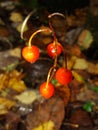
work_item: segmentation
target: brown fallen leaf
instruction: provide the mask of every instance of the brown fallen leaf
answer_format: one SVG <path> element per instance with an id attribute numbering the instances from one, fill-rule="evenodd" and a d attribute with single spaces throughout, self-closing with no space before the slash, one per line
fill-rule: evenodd
<path id="1" fill-rule="evenodd" d="M 88 113 L 85 111 L 81 109 L 77 109 L 79 110 L 76 110 L 72 113 L 70 118 L 69 121 L 70 123 L 74 124 L 78 124 L 79 126 L 79 130 L 86 130 L 94 128 L 93 127 L 93 123 Z M 70 130 L 76 130 L 78 129 L 72 126 L 70 126 Z"/>
<path id="2" fill-rule="evenodd" d="M 70 88 L 67 86 L 60 86 L 56 88 L 56 94 L 60 96 L 63 100 L 64 102 L 64 104 L 66 107 L 70 99 Z"/>
<path id="3" fill-rule="evenodd" d="M 56 96 L 54 96 L 51 98 L 47 100 L 35 102 L 33 107 L 33 111 L 28 114 L 26 119 L 27 129 L 27 130 L 31 130 L 36 129 L 34 130 L 39 130 L 38 128 L 40 128 L 40 130 L 43 130 L 42 127 L 43 125 L 48 127 L 50 121 L 50 128 L 52 128 L 48 130 L 52 130 L 53 127 L 53 130 L 59 130 L 61 125 L 64 118 L 65 113 L 65 109 L 63 100 L 58 96 L 54 95 Z M 47 130 L 49 129 L 44 129 Z M 42 126 L 40 126 L 41 124 Z"/>

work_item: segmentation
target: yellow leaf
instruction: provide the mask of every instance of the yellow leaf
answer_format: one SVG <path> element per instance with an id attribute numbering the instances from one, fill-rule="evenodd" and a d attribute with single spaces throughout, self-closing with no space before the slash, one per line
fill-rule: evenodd
<path id="1" fill-rule="evenodd" d="M 26 86 L 24 82 L 21 78 L 23 77 L 23 74 L 22 74 L 16 70 L 14 70 L 9 72 L 1 74 L 0 75 L 0 81 L 3 81 L 1 82 L 0 83 L 0 90 L 2 90 L 3 88 L 3 90 L 8 87 L 9 88 L 11 88 L 18 92 L 24 92 L 22 91 L 26 90 Z"/>
<path id="2" fill-rule="evenodd" d="M 85 59 L 81 58 L 77 58 L 73 67 L 73 69 L 78 69 L 83 70 L 88 68 L 88 63 Z"/>
<path id="3" fill-rule="evenodd" d="M 39 99 L 39 96 L 36 91 L 32 90 L 28 90 L 28 91 L 23 92 L 20 94 L 16 96 L 15 95 L 15 99 L 16 99 L 25 104 L 30 104 L 34 102 L 38 97 Z"/>
<path id="4" fill-rule="evenodd" d="M 0 81 L 3 81 L 1 82 L 0 83 L 0 90 L 4 89 L 8 83 L 8 78 L 7 74 L 0 74 Z"/>
<path id="5" fill-rule="evenodd" d="M 10 18 L 11 21 L 16 22 L 22 22 L 23 21 L 23 17 L 20 13 L 16 12 L 12 12 Z"/>
<path id="6" fill-rule="evenodd" d="M 14 78 L 10 80 L 9 83 L 9 87 L 13 89 L 18 92 L 24 92 L 22 91 L 26 90 L 26 86 L 24 82 L 25 81 L 19 80 L 18 82 L 18 80 Z"/>
<path id="7" fill-rule="evenodd" d="M 33 129 L 31 130 L 53 130 L 54 126 L 54 125 L 53 121 L 49 120 L 49 121 L 44 123 Z"/>
<path id="8" fill-rule="evenodd" d="M 72 71 L 73 76 L 78 82 L 83 83 L 84 83 L 84 79 L 81 75 L 74 71 Z"/>
<path id="9" fill-rule="evenodd" d="M 67 66 L 69 70 L 70 69 L 73 67 L 76 60 L 76 56 L 72 56 L 71 59 L 70 58 L 67 62 Z"/>
<path id="10" fill-rule="evenodd" d="M 9 109 L 16 104 L 15 103 L 15 102 L 5 98 L 0 97 L 0 105 L 4 106 L 5 108 Z"/>

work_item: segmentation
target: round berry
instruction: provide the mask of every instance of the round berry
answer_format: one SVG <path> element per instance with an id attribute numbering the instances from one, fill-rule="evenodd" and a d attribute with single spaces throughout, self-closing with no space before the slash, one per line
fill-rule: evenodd
<path id="1" fill-rule="evenodd" d="M 54 43 L 50 43 L 47 47 L 47 52 L 50 57 L 55 58 L 55 57 L 60 55 L 62 51 L 62 46 L 59 44 L 55 45 Z"/>
<path id="2" fill-rule="evenodd" d="M 27 46 L 22 49 L 22 55 L 25 60 L 31 63 L 36 61 L 37 60 L 38 60 L 40 52 L 39 51 L 38 47 L 37 47 L 33 45 L 34 46 Z"/>
<path id="3" fill-rule="evenodd" d="M 69 70 L 62 67 L 60 68 L 56 71 L 56 75 L 55 76 L 58 82 L 62 84 L 62 85 L 66 85 L 70 83 L 72 79 L 72 72 Z"/>
<path id="4" fill-rule="evenodd" d="M 40 93 L 43 97 L 48 99 L 49 98 L 53 96 L 54 94 L 54 86 L 50 83 L 47 84 L 47 82 L 43 82 L 45 83 L 41 84 L 40 89 Z"/>

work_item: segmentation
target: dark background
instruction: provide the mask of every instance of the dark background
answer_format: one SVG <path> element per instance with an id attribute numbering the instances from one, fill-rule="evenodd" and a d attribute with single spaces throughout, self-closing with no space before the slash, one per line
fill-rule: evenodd
<path id="1" fill-rule="evenodd" d="M 89 6 L 89 1 L 91 0 L 19 0 L 21 1 L 27 6 L 31 9 L 33 8 L 37 8 L 41 7 L 45 8 L 50 12 L 55 12 L 56 11 L 61 12 L 65 12 L 66 10 L 70 13 L 71 12 L 75 9 L 78 8 L 82 8 L 88 6 Z"/>
<path id="2" fill-rule="evenodd" d="M 68 10 L 68 12 L 72 12 L 75 8 L 81 8 L 85 7 L 89 5 L 89 0 L 38 0 L 39 5 L 45 7 L 50 11 L 63 11 Z"/>

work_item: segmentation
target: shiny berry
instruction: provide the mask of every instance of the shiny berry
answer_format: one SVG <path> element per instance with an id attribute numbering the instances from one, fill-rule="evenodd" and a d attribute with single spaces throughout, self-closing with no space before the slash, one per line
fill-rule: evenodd
<path id="1" fill-rule="evenodd" d="M 50 83 L 47 84 L 47 82 L 43 82 L 45 83 L 41 84 L 40 89 L 40 93 L 43 97 L 48 99 L 49 98 L 53 96 L 54 94 L 54 86 Z"/>
<path id="2" fill-rule="evenodd" d="M 38 60 L 40 52 L 39 51 L 38 47 L 37 47 L 33 45 L 34 46 L 27 46 L 22 49 L 22 55 L 25 60 L 31 63 L 36 61 L 37 60 Z"/>
<path id="3" fill-rule="evenodd" d="M 66 85 L 70 83 L 72 79 L 72 72 L 68 69 L 66 69 L 62 67 L 60 68 L 59 68 L 56 72 L 55 76 L 58 82 L 62 84 L 62 85 Z"/>
<path id="4" fill-rule="evenodd" d="M 47 52 L 50 57 L 55 58 L 55 57 L 60 55 L 62 51 L 62 46 L 59 44 L 55 45 L 54 43 L 50 43 L 47 47 Z"/>

